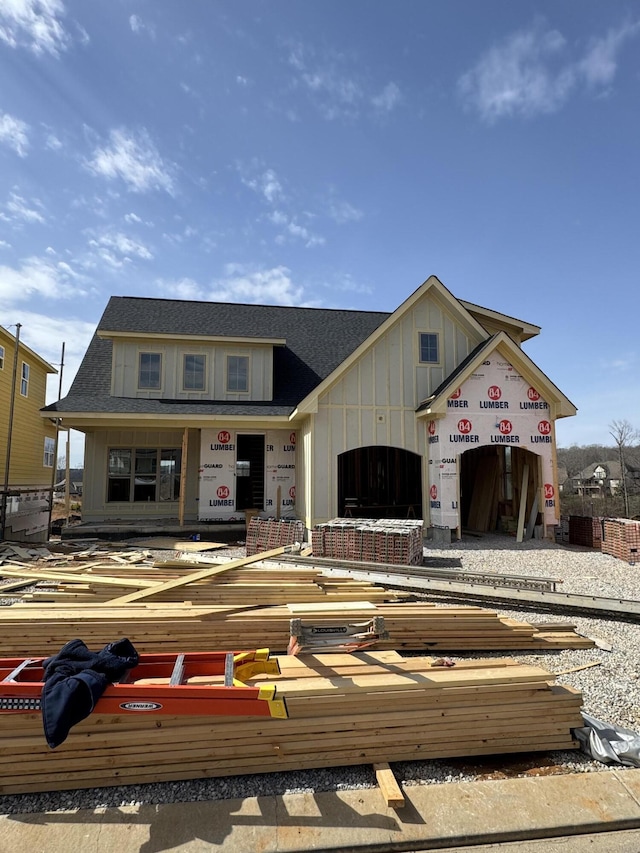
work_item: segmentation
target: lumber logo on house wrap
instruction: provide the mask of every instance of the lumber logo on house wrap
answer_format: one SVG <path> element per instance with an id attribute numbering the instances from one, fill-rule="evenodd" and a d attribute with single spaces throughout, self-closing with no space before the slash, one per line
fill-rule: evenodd
<path id="1" fill-rule="evenodd" d="M 297 435 L 295 431 L 275 430 L 268 430 L 265 437 L 266 442 L 265 449 L 265 509 L 270 512 L 274 512 L 278 504 L 278 495 L 280 498 L 280 512 L 291 511 L 295 503 L 296 467 L 296 455 Z"/>
<path id="2" fill-rule="evenodd" d="M 488 358 L 449 396 L 444 416 L 439 420 L 427 421 L 427 440 L 430 464 L 428 468 L 429 488 L 436 484 L 439 507 L 430 505 L 433 499 L 429 493 L 431 523 L 438 526 L 459 527 L 460 523 L 458 508 L 459 469 L 464 470 L 466 451 L 489 445 L 501 453 L 526 450 L 536 454 L 541 460 L 542 483 L 550 485 L 554 483 L 553 458 L 553 422 L 548 401 L 543 398 L 539 390 L 519 373 L 498 351 Z M 556 495 L 549 496 L 541 494 L 545 524 L 556 524 Z M 457 458 L 462 459 L 459 467 L 448 461 Z"/>

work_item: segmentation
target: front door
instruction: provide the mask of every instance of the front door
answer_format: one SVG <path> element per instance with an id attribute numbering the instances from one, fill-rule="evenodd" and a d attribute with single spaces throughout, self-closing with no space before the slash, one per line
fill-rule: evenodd
<path id="1" fill-rule="evenodd" d="M 236 474 L 236 509 L 240 511 L 248 509 L 264 510 L 265 474 L 265 435 L 237 434 Z"/>

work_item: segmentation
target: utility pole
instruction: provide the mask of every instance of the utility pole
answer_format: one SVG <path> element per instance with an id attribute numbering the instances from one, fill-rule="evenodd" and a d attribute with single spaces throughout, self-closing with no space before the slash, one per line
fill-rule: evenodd
<path id="1" fill-rule="evenodd" d="M 57 476 L 58 452 L 60 425 L 60 418 L 56 416 L 55 423 L 55 434 L 54 445 L 53 468 L 52 475 L 48 527 L 48 535 L 51 536 L 51 527 L 54 499 L 54 493 Z M 64 364 L 65 348 L 65 341 L 62 345 L 57 402 L 61 399 Z"/>
<path id="2" fill-rule="evenodd" d="M 4 539 L 6 527 L 7 506 L 11 456 L 11 448 L 15 402 L 18 358 L 19 352 L 19 344 L 21 324 L 17 322 L 16 329 L 13 370 L 8 427 L 6 455 L 3 488 L 0 504 L 0 539 Z"/>

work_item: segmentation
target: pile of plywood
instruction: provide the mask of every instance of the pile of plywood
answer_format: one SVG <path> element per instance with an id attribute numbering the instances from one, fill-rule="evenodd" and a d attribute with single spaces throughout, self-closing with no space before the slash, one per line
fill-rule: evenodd
<path id="1" fill-rule="evenodd" d="M 164 717 L 145 715 L 108 716 L 92 715 L 73 728 L 67 740 L 53 751 L 45 744 L 40 713 L 0 714 L 0 793 L 7 794 L 189 779 L 394 761 L 577 748 L 570 729 L 584 725 L 580 714 L 581 698 L 577 691 L 552 684 L 553 676 L 543 669 L 506 660 L 463 662 L 452 668 L 437 667 L 431 658 L 403 659 L 394 651 L 352 655 L 326 655 L 280 658 L 282 674 L 268 679 L 286 701 L 289 719 L 233 717 Z"/>

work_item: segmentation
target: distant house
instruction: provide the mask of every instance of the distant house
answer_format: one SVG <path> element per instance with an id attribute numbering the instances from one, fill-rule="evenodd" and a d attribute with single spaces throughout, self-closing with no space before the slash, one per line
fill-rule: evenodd
<path id="1" fill-rule="evenodd" d="M 620 463 L 616 461 L 591 463 L 577 475 L 572 478 L 574 490 L 578 495 L 595 497 L 616 495 L 621 486 L 622 480 Z"/>
<path id="2" fill-rule="evenodd" d="M 4 328 L 0 326 L 0 463 L 2 470 L 0 481 L 0 538 L 20 540 L 41 539 L 48 537 L 49 500 L 55 456 L 55 427 L 50 417 L 43 419 L 39 412 L 45 404 L 47 375 L 58 371 L 20 341 L 16 351 L 16 337 Z M 7 468 L 7 448 L 9 448 L 9 463 Z M 9 488 L 4 490 L 5 480 Z"/>
<path id="3" fill-rule="evenodd" d="M 540 518 L 549 536 L 559 519 L 555 420 L 576 414 L 574 405 L 522 350 L 522 344 L 541 332 L 536 325 L 455 298 L 433 275 L 391 313 L 123 297 L 111 297 L 67 397 L 44 409 L 42 415 L 61 417 L 63 425 L 85 433 L 83 521 L 103 523 L 120 519 L 191 523 L 243 522 L 251 510 L 299 517 L 308 528 L 339 515 L 418 518 L 428 526 L 448 528 L 459 538 L 464 528 L 496 530 L 500 516 Z"/>

